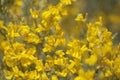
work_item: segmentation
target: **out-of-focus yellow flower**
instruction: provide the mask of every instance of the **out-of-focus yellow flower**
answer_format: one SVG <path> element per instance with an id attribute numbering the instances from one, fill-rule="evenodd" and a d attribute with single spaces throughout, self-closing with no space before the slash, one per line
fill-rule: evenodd
<path id="1" fill-rule="evenodd" d="M 34 80 L 41 79 L 39 72 L 38 74 L 36 70 L 32 70 L 30 71 L 26 71 L 24 75 L 25 75 L 24 78 L 26 79 L 33 80 L 36 79 Z"/>
<path id="2" fill-rule="evenodd" d="M 24 36 L 24 40 L 28 42 L 29 43 L 33 43 L 37 44 L 42 42 L 42 40 L 38 35 L 33 33 L 30 33 Z"/>
<path id="3" fill-rule="evenodd" d="M 71 60 L 70 62 L 72 62 L 67 66 L 69 67 L 67 67 L 69 71 L 73 73 L 73 74 L 76 73 L 75 65 L 76 65 L 74 61 Z"/>
<path id="4" fill-rule="evenodd" d="M 62 71 L 57 71 L 56 72 L 55 71 L 56 75 L 64 77 L 66 77 L 68 72 L 67 69 L 63 69 Z"/>
<path id="5" fill-rule="evenodd" d="M 54 59 L 49 55 L 47 55 L 46 58 L 46 64 L 45 65 L 46 69 L 50 69 L 54 67 Z"/>
<path id="6" fill-rule="evenodd" d="M 44 48 L 41 50 L 44 52 L 50 52 L 54 51 L 54 46 L 48 45 L 50 44 L 45 44 Z"/>
<path id="7" fill-rule="evenodd" d="M 109 77 L 112 76 L 112 72 L 110 70 L 106 70 L 105 75 L 105 77 Z"/>
<path id="8" fill-rule="evenodd" d="M 64 57 L 62 56 L 66 54 L 62 51 L 64 50 L 58 50 L 55 52 L 58 56 L 62 57 Z"/>
<path id="9" fill-rule="evenodd" d="M 52 75 L 52 80 L 58 80 L 58 77 L 56 75 Z"/>
<path id="10" fill-rule="evenodd" d="M 60 38 L 56 39 L 56 41 L 54 45 L 55 47 L 58 46 L 65 46 L 66 44 L 66 40 L 63 38 Z"/>
<path id="11" fill-rule="evenodd" d="M 86 51 L 88 50 L 86 46 L 86 45 L 83 44 L 85 43 L 78 40 L 74 40 L 70 42 L 69 41 L 68 45 L 70 48 L 71 49 L 67 50 L 66 54 L 72 55 L 71 56 L 76 58 L 81 59 L 81 55 Z"/>
<path id="12" fill-rule="evenodd" d="M 42 18 L 48 21 L 51 16 L 50 17 L 51 13 L 52 12 L 46 11 L 42 13 Z"/>
<path id="13" fill-rule="evenodd" d="M 95 71 L 93 70 L 84 71 L 83 69 L 82 69 L 78 71 L 79 76 L 76 77 L 75 80 L 81 79 L 82 80 L 89 80 L 87 79 L 92 80 L 93 80 L 94 75 Z"/>
<path id="14" fill-rule="evenodd" d="M 19 70 L 17 66 L 16 66 L 12 68 L 14 76 L 15 78 L 16 76 L 16 78 L 21 76 L 22 77 L 25 75 Z"/>
<path id="15" fill-rule="evenodd" d="M 116 68 L 117 70 L 115 72 L 115 73 L 119 79 L 120 77 L 120 67 Z M 109 74 L 111 74 L 110 72 Z"/>
<path id="16" fill-rule="evenodd" d="M 18 59 L 16 58 L 18 58 L 16 54 L 15 55 L 14 50 L 11 49 L 9 50 L 4 51 L 3 63 L 4 62 L 5 62 L 7 66 L 11 67 L 15 66 Z"/>
<path id="17" fill-rule="evenodd" d="M 113 65 L 114 60 L 113 62 L 113 60 L 109 60 L 109 59 L 105 57 L 103 60 L 105 63 L 105 65 L 112 67 Z"/>
<path id="18" fill-rule="evenodd" d="M 58 65 L 62 65 L 60 66 L 64 65 L 65 62 L 63 62 L 67 60 L 66 59 L 62 57 L 60 58 L 55 57 L 54 62 L 54 64 Z"/>
<path id="19" fill-rule="evenodd" d="M 44 67 L 42 61 L 43 60 L 38 60 L 34 63 L 36 63 L 36 67 L 37 71 L 43 71 Z"/>
<path id="20" fill-rule="evenodd" d="M 72 3 L 73 2 L 77 0 L 61 0 L 62 3 L 66 5 L 71 5 Z"/>
<path id="21" fill-rule="evenodd" d="M 7 66 L 11 67 L 15 66 L 16 62 L 16 60 L 14 60 L 18 57 L 15 58 L 11 56 L 5 56 L 3 59 L 3 61 L 6 61 L 4 62 L 8 65 Z"/>
<path id="22" fill-rule="evenodd" d="M 96 26 L 94 25 L 90 23 L 91 24 L 88 24 L 87 37 L 88 42 L 89 40 L 89 47 L 94 47 L 96 45 L 100 44 L 102 42 L 100 38 L 99 37 L 100 33 L 101 35 L 101 31 L 99 27 L 98 26 L 94 27 Z"/>
<path id="23" fill-rule="evenodd" d="M 53 51 L 55 47 L 54 46 L 55 41 L 55 37 L 51 36 L 47 36 L 46 38 L 45 36 L 46 43 L 43 49 L 43 52 L 49 52 Z"/>
<path id="24" fill-rule="evenodd" d="M 0 20 L 0 28 L 4 25 L 4 21 L 2 20 Z"/>
<path id="25" fill-rule="evenodd" d="M 34 30 L 37 32 L 41 32 L 45 30 L 40 24 L 39 24 L 37 28 Z"/>
<path id="26" fill-rule="evenodd" d="M 20 35 L 24 36 L 25 35 L 29 33 L 30 29 L 27 25 L 25 26 L 26 25 L 21 25 L 19 28 Z"/>
<path id="27" fill-rule="evenodd" d="M 45 72 L 43 72 L 41 76 L 42 80 L 49 80 Z"/>
<path id="28" fill-rule="evenodd" d="M 18 31 L 17 30 L 17 26 L 15 25 L 12 24 L 14 23 L 9 23 L 7 30 L 7 35 L 5 35 L 9 38 L 14 39 L 15 37 L 19 37 L 20 35 Z"/>
<path id="29" fill-rule="evenodd" d="M 39 14 L 39 11 L 38 10 L 34 10 L 34 12 L 31 8 L 30 10 L 31 16 L 35 19 L 37 19 Z"/>
<path id="30" fill-rule="evenodd" d="M 83 77 L 79 76 L 78 76 L 77 77 L 76 76 L 74 80 L 88 80 Z"/>
<path id="31" fill-rule="evenodd" d="M 95 63 L 97 62 L 97 56 L 94 54 L 89 57 L 91 58 L 88 58 L 84 61 L 89 65 L 91 66 L 96 64 Z"/>
<path id="32" fill-rule="evenodd" d="M 51 0 L 34 0 L 31 1 L 29 6 L 26 6 L 26 2 L 25 5 L 23 0 L 11 0 L 13 1 L 13 5 L 12 6 L 10 2 L 10 7 L 9 9 L 9 5 L 5 6 L 7 0 L 2 0 L 0 5 L 2 5 L 2 9 L 1 10 L 6 12 L 7 15 L 6 14 L 4 19 L 9 19 L 4 21 L 0 20 L 0 38 L 2 38 L 0 41 L 0 78 L 1 76 L 1 72 L 4 72 L 3 76 L 2 74 L 3 79 L 7 79 L 9 80 L 13 79 L 18 80 L 47 80 L 51 79 L 52 80 L 56 80 L 64 78 L 65 79 L 84 80 L 91 80 L 98 79 L 103 80 L 108 78 L 113 79 L 111 78 L 120 79 L 120 44 L 118 45 L 114 45 L 113 38 L 114 40 L 114 35 L 112 38 L 112 33 L 107 29 L 103 27 L 103 22 L 102 17 L 99 17 L 99 20 L 91 22 L 90 23 L 87 19 L 87 12 L 85 16 L 81 13 L 74 19 L 76 20 L 72 20 L 78 11 L 74 5 L 75 4 L 71 5 L 75 0 L 58 0 L 54 2 L 49 4 L 49 1 L 51 2 Z M 70 26 L 68 27 L 73 26 L 72 30 L 73 31 L 68 33 L 68 35 L 64 34 L 64 30 L 62 29 L 65 24 L 65 27 Z M 21 12 L 21 7 L 24 8 L 29 9 L 29 11 L 31 15 L 27 15 L 26 9 L 25 14 Z M 119 19 L 114 16 L 109 19 L 112 20 L 117 20 Z M 26 15 L 22 21 L 21 20 L 21 16 L 24 16 L 22 15 Z M 69 35 L 73 32 L 75 32 L 75 34 Z M 7 23 L 12 20 L 12 23 Z M 48 1 L 48 4 L 44 2 Z M 76 6 L 79 3 L 75 3 Z M 117 24 L 120 21 L 116 21 Z M 69 9 L 74 9 L 70 11 Z M 6 16 L 9 16 L 8 18 Z M 76 35 L 77 39 L 75 37 Z M 114 72 L 114 77 L 113 75 Z"/>
<path id="33" fill-rule="evenodd" d="M 44 25 L 45 29 L 46 30 L 50 30 L 53 25 L 54 24 L 59 22 L 62 18 L 62 17 L 67 15 L 67 13 L 66 9 L 61 8 L 63 7 L 63 4 L 61 3 L 58 4 L 54 6 L 52 5 L 49 6 L 48 10 L 43 12 L 41 18 L 42 16 L 42 22 L 40 22 Z M 51 24 L 51 22 L 52 22 L 52 23 Z"/>
<path id="34" fill-rule="evenodd" d="M 86 14 L 85 18 L 84 18 L 82 13 L 80 13 L 75 19 L 75 21 L 80 22 L 84 22 L 88 19 L 86 19 L 88 14 L 86 12 Z"/>
<path id="35" fill-rule="evenodd" d="M 103 20 L 101 16 L 99 17 L 99 21 L 96 21 L 95 24 L 100 25 L 102 25 L 103 21 L 102 23 Z"/>
<path id="36" fill-rule="evenodd" d="M 4 74 L 6 78 L 6 79 L 11 80 L 13 76 L 13 73 L 11 71 L 5 70 L 4 69 Z"/>
<path id="37" fill-rule="evenodd" d="M 36 59 L 34 56 L 26 54 L 21 54 L 20 57 L 20 61 L 22 66 L 26 67 L 34 62 Z"/>
<path id="38" fill-rule="evenodd" d="M 87 80 L 89 79 L 90 80 L 94 80 L 95 71 L 93 70 L 89 70 L 85 73 Z"/>
<path id="39" fill-rule="evenodd" d="M 14 42 L 13 45 L 15 51 L 23 51 L 25 48 L 25 44 L 17 42 Z"/>
<path id="40" fill-rule="evenodd" d="M 22 1 L 23 0 L 15 0 L 15 3 L 13 3 L 19 6 L 21 6 L 23 4 Z"/>
<path id="41" fill-rule="evenodd" d="M 3 41 L 1 44 L 2 48 L 5 50 L 9 50 L 11 46 L 10 47 L 10 42 L 6 41 Z"/>
<path id="42" fill-rule="evenodd" d="M 55 37 L 53 36 L 49 36 L 45 37 L 46 42 L 50 45 L 53 46 L 55 42 Z"/>
<path id="43" fill-rule="evenodd" d="M 112 34 L 109 30 L 108 32 L 108 29 L 103 28 L 103 29 L 101 36 L 102 40 L 103 38 L 103 43 L 110 43 L 112 46 Z"/>
<path id="44" fill-rule="evenodd" d="M 41 23 L 45 26 L 45 30 L 49 30 L 51 27 L 50 26 L 50 22 L 49 21 L 51 17 L 51 11 L 44 11 L 41 16 L 42 16 L 42 22 Z"/>
<path id="45" fill-rule="evenodd" d="M 28 49 L 26 49 L 26 53 L 25 54 L 29 55 L 30 57 L 30 55 L 34 56 L 36 52 L 36 47 L 32 47 Z M 24 51 L 25 51 L 25 50 L 24 49 Z"/>

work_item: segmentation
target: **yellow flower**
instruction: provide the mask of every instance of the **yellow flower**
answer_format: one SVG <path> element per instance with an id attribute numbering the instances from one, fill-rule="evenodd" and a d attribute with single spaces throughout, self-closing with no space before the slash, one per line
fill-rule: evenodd
<path id="1" fill-rule="evenodd" d="M 115 73 L 119 79 L 120 77 L 120 67 L 118 67 L 116 71 L 115 69 Z M 108 72 L 107 75 L 111 74 L 111 72 Z"/>
<path id="2" fill-rule="evenodd" d="M 22 54 L 18 57 L 20 57 L 20 61 L 22 65 L 22 66 L 26 67 L 34 62 L 36 59 L 34 56 L 26 54 Z"/>
<path id="3" fill-rule="evenodd" d="M 44 67 L 42 61 L 43 60 L 38 60 L 34 63 L 36 63 L 36 67 L 37 71 L 43 71 Z"/>
<path id="4" fill-rule="evenodd" d="M 23 4 L 21 0 L 15 0 L 15 4 L 19 6 L 21 6 Z"/>
<path id="5" fill-rule="evenodd" d="M 54 61 L 53 57 L 52 57 L 49 55 L 47 55 L 46 58 L 45 69 L 47 70 L 51 70 L 54 66 Z"/>
<path id="6" fill-rule="evenodd" d="M 7 35 L 5 35 L 9 38 L 14 39 L 15 37 L 19 37 L 20 35 L 17 30 L 18 30 L 16 25 L 13 25 L 13 23 L 9 23 L 7 30 Z"/>
<path id="7" fill-rule="evenodd" d="M 50 29 L 49 22 L 49 21 L 51 17 L 51 11 L 47 10 L 49 11 L 44 11 L 41 16 L 42 16 L 42 22 L 41 22 L 45 27 L 46 30 L 49 30 Z"/>
<path id="8" fill-rule="evenodd" d="M 93 80 L 93 79 L 95 72 L 96 71 L 92 70 L 85 71 L 82 69 L 81 68 L 78 72 L 78 76 L 74 79 L 76 80 L 80 79 L 81 80 Z"/>
<path id="9" fill-rule="evenodd" d="M 70 42 L 69 41 L 68 45 L 70 48 L 71 49 L 67 50 L 66 54 L 72 55 L 71 56 L 76 58 L 81 59 L 82 54 L 86 51 L 88 50 L 85 44 L 83 44 L 85 43 L 78 40 L 74 40 Z"/>
<path id="10" fill-rule="evenodd" d="M 88 80 L 84 77 L 78 76 L 73 79 L 75 80 Z"/>
<path id="11" fill-rule="evenodd" d="M 16 77 L 16 78 L 21 76 L 22 77 L 25 75 L 19 70 L 17 66 L 16 66 L 12 68 L 14 77 Z"/>
<path id="12" fill-rule="evenodd" d="M 112 67 L 113 66 L 113 62 L 115 61 L 111 60 L 107 59 L 109 58 L 105 58 L 103 59 L 105 63 L 105 65 Z"/>
<path id="13" fill-rule="evenodd" d="M 13 73 L 11 71 L 5 70 L 4 69 L 4 74 L 6 79 L 11 80 L 13 76 Z"/>
<path id="14" fill-rule="evenodd" d="M 67 68 L 69 69 L 67 70 L 70 70 L 73 74 L 76 73 L 76 70 L 74 66 L 76 65 L 74 61 L 70 60 L 71 63 L 69 64 Z"/>
<path id="15" fill-rule="evenodd" d="M 105 75 L 105 77 L 109 77 L 112 76 L 112 72 L 110 70 L 106 70 Z"/>
<path id="16" fill-rule="evenodd" d="M 42 42 L 42 40 L 38 35 L 33 33 L 30 33 L 24 36 L 24 40 L 28 42 L 29 43 L 33 43 L 37 44 Z"/>
<path id="17" fill-rule="evenodd" d="M 99 21 L 96 21 L 95 24 L 100 25 L 102 25 L 103 21 L 102 23 L 103 20 L 101 16 L 99 17 Z"/>
<path id="18" fill-rule="evenodd" d="M 75 21 L 80 22 L 85 22 L 88 14 L 86 12 L 86 14 L 85 18 L 84 18 L 82 13 L 80 13 L 75 19 Z"/>
<path id="19" fill-rule="evenodd" d="M 30 56 L 35 54 L 36 52 L 36 47 L 32 47 L 27 49 L 26 50 L 26 54 Z M 24 49 L 24 51 L 25 51 L 25 50 Z"/>
<path id="20" fill-rule="evenodd" d="M 39 12 L 38 10 L 34 10 L 34 12 L 31 8 L 30 11 L 31 15 L 34 19 L 38 18 Z"/>
<path id="21" fill-rule="evenodd" d="M 64 50 L 58 50 L 55 52 L 58 56 L 63 57 L 64 54 L 66 54 L 62 51 Z"/>
<path id="22" fill-rule="evenodd" d="M 56 75 L 52 75 L 52 80 L 58 80 L 58 77 Z"/>
<path id="23" fill-rule="evenodd" d="M 63 69 L 62 71 L 55 71 L 56 75 L 64 77 L 66 77 L 68 72 L 67 69 Z"/>
<path id="24" fill-rule="evenodd" d="M 9 51 L 5 51 L 4 54 L 3 58 L 3 62 L 5 62 L 7 66 L 11 67 L 15 66 L 18 59 L 16 58 L 18 58 L 16 54 L 15 55 L 14 50 L 10 49 Z"/>
<path id="25" fill-rule="evenodd" d="M 4 50 L 8 50 L 12 47 L 11 46 L 9 41 L 3 41 L 1 44 L 1 45 Z"/>
<path id="26" fill-rule="evenodd" d="M 37 32 L 41 32 L 45 30 L 40 24 L 39 24 L 37 28 L 34 30 Z"/>
<path id="27" fill-rule="evenodd" d="M 103 43 L 111 43 L 112 45 L 112 33 L 108 31 L 108 29 L 103 28 L 103 30 L 101 34 L 102 40 L 103 38 Z"/>
<path id="28" fill-rule="evenodd" d="M 45 37 L 45 39 L 48 44 L 53 46 L 55 42 L 55 37 L 53 36 L 49 36 Z"/>
<path id="29" fill-rule="evenodd" d="M 10 58 L 13 56 L 4 56 L 3 61 L 5 61 L 7 65 L 7 66 L 11 67 L 15 66 L 16 60 L 14 58 Z"/>
<path id="30" fill-rule="evenodd" d="M 88 65 L 92 66 L 93 64 L 94 66 L 97 61 L 97 56 L 94 54 L 89 57 L 90 58 L 85 59 L 85 61 Z"/>
<path id="31" fill-rule="evenodd" d="M 75 0 L 59 0 L 66 5 L 71 5 L 73 1 L 77 1 Z"/>
<path id="32" fill-rule="evenodd" d="M 19 25 L 19 31 L 20 35 L 24 36 L 25 35 L 29 33 L 30 31 L 30 30 L 29 26 L 25 25 L 21 25 L 20 27 Z"/>
<path id="33" fill-rule="evenodd" d="M 24 75 L 25 75 L 25 79 L 32 80 L 36 80 L 41 79 L 40 74 L 37 74 L 39 73 L 35 70 L 30 70 L 32 71 L 26 71 Z"/>
<path id="34" fill-rule="evenodd" d="M 45 72 L 43 72 L 41 77 L 42 79 L 43 80 L 49 80 Z"/>
<path id="35" fill-rule="evenodd" d="M 64 63 L 64 58 L 57 58 L 57 56 L 54 60 L 54 64 L 59 65 L 63 65 Z"/>
<path id="36" fill-rule="evenodd" d="M 88 80 L 93 80 L 95 73 L 95 71 L 93 70 L 89 70 L 85 73 L 87 80 L 90 79 Z"/>
<path id="37" fill-rule="evenodd" d="M 96 46 L 94 45 L 98 45 L 102 43 L 101 35 L 101 31 L 100 26 L 97 26 L 91 23 L 89 24 L 88 25 L 87 36 L 86 40 L 87 39 L 89 43 L 89 46 L 90 48 Z"/>
<path id="38" fill-rule="evenodd" d="M 8 21 L 6 16 L 5 19 L 7 20 L 0 20 L 0 73 L 0 77 L 6 77 L 2 79 L 13 80 L 11 79 L 18 80 L 56 80 L 64 78 L 64 79 L 77 80 L 91 80 L 96 79 L 100 80 L 116 78 L 114 79 L 120 79 L 120 44 L 118 45 L 114 45 L 112 34 L 109 30 L 103 27 L 102 16 L 101 18 L 100 16 L 98 21 L 92 22 L 87 21 L 87 12 L 85 16 L 81 13 L 76 16 L 75 20 L 71 20 L 79 10 L 75 7 L 76 3 L 72 5 L 71 5 L 75 0 L 27 0 L 25 1 L 30 1 L 30 10 L 29 7 L 28 7 L 30 15 L 25 15 L 24 14 L 24 11 L 21 15 L 21 6 L 22 8 L 26 7 L 23 4 L 24 0 L 11 0 L 13 1 L 13 5 L 10 4 L 10 9 L 3 4 L 10 0 L 0 0 L 2 3 L 3 8 L 1 8 L 3 12 L 3 14 L 7 10 L 9 14 L 5 15 L 8 16 Z M 68 31 L 68 34 L 64 34 L 64 29 L 61 28 L 66 27 L 70 27 L 72 26 L 76 26 L 65 31 Z M 20 18 L 23 14 L 25 18 Z M 14 23 L 9 23 L 7 22 L 11 21 Z M 2 74 L 1 76 L 1 72 L 5 72 Z M 14 16 L 14 13 L 18 13 L 16 14 Z M 11 18 L 9 21 L 9 17 Z"/>
<path id="39" fill-rule="evenodd" d="M 14 42 L 13 45 L 15 51 L 23 51 L 25 48 L 25 44 L 17 42 Z"/>
<path id="40" fill-rule="evenodd" d="M 54 51 L 54 47 L 48 44 L 45 44 L 44 48 L 41 50 L 44 52 L 50 52 Z"/>
<path id="41" fill-rule="evenodd" d="M 42 49 L 44 53 L 45 52 L 52 52 L 53 51 L 55 47 L 54 48 L 55 38 L 52 36 L 48 36 L 44 38 L 46 39 L 45 40 L 46 42 L 44 48 Z"/>
<path id="42" fill-rule="evenodd" d="M 8 31 L 8 30 L 6 26 L 4 26 L 4 21 L 2 20 L 0 20 L 0 36 L 2 42 L 2 36 L 1 35 L 3 35 L 5 38 L 6 34 L 5 36 L 6 33 L 3 33 Z M 5 32 L 2 32 L 3 31 Z M 1 34 L 1 33 L 2 33 L 3 34 Z"/>
<path id="43" fill-rule="evenodd" d="M 44 11 L 42 14 L 42 18 L 47 21 L 49 20 L 51 13 L 50 11 Z"/>
<path id="44" fill-rule="evenodd" d="M 60 38 L 56 39 L 56 41 L 54 45 L 55 47 L 58 46 L 65 46 L 66 44 L 66 40 L 63 38 Z"/>
<path id="45" fill-rule="evenodd" d="M 2 20 L 0 20 L 0 29 L 2 25 L 3 26 L 4 25 L 4 21 Z"/>

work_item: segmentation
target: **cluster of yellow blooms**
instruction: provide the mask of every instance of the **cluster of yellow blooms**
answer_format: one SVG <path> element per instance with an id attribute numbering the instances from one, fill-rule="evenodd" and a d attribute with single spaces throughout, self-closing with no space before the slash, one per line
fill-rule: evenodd
<path id="1" fill-rule="evenodd" d="M 75 0 L 59 0 L 61 1 L 57 4 L 48 6 L 48 9 L 44 11 L 39 15 L 39 11 L 30 9 L 30 13 L 32 17 L 34 20 L 41 16 L 41 20 L 40 24 L 38 24 L 34 23 L 32 26 L 26 25 L 22 23 L 19 24 L 10 22 L 6 27 L 4 24 L 4 22 L 0 21 L 0 34 L 2 37 L 0 41 L 0 47 L 1 53 L 3 56 L 0 64 L 1 72 L 3 72 L 1 79 L 14 80 L 116 80 L 120 79 L 120 45 L 115 45 L 113 44 L 113 40 L 112 33 L 102 25 L 102 18 L 100 17 L 98 21 L 92 22 L 87 23 L 86 18 L 81 14 L 80 14 L 74 19 L 79 23 L 83 23 L 87 26 L 85 31 L 84 38 L 82 39 L 78 39 L 72 38 L 71 40 L 67 40 L 61 27 L 60 22 L 62 18 L 63 17 L 68 15 L 70 13 L 67 13 L 67 9 L 63 9 L 67 6 L 71 5 Z M 1 33 L 4 32 L 4 34 Z"/>

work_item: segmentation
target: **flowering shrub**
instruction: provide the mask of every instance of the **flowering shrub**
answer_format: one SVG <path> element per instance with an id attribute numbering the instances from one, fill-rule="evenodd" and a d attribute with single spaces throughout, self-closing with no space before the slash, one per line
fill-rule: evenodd
<path id="1" fill-rule="evenodd" d="M 8 25 L 4 25 L 4 21 L 0 20 L 0 38 L 1 36 L 0 45 L 0 52 L 1 56 L 0 61 L 0 76 L 2 80 L 56 80 L 119 80 L 120 78 L 120 44 L 116 45 L 113 44 L 113 41 L 114 37 L 110 31 L 106 28 L 104 26 L 102 21 L 102 17 L 98 17 L 100 18 L 98 20 L 93 22 L 87 21 L 87 12 L 85 16 L 81 13 L 77 15 L 74 21 L 76 21 L 77 26 L 73 29 L 76 31 L 80 30 L 80 33 L 81 37 L 76 39 L 73 35 L 69 38 L 66 37 L 64 32 L 61 27 L 62 27 L 61 23 L 62 19 L 68 15 L 69 15 L 67 7 L 68 7 L 77 0 L 61 0 L 55 5 L 48 5 L 47 9 L 42 11 L 40 14 L 39 10 L 30 8 L 29 12 L 32 20 L 30 24 L 26 24 L 24 20 L 25 18 L 19 22 L 17 23 L 10 22 Z M 20 6 L 21 6 L 21 2 L 16 1 Z"/>

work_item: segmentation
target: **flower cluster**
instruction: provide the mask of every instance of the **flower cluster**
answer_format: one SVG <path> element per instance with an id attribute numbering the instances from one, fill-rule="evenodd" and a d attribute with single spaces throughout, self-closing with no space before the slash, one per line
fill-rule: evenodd
<path id="1" fill-rule="evenodd" d="M 61 27 L 61 20 L 70 13 L 66 12 L 69 11 L 65 8 L 70 6 L 75 0 L 61 0 L 55 5 L 49 5 L 47 10 L 45 10 L 41 13 L 37 10 L 30 9 L 30 15 L 33 19 L 32 25 L 25 24 L 25 23 L 21 21 L 21 23 L 15 23 L 11 22 L 7 25 L 8 26 L 4 25 L 4 21 L 0 21 L 0 38 L 1 36 L 0 45 L 0 54 L 3 55 L 0 61 L 0 73 L 4 73 L 0 75 L 0 77 L 4 80 L 4 79 L 11 80 L 108 80 L 115 80 L 120 79 L 120 44 L 116 45 L 113 44 L 113 40 L 114 38 L 109 30 L 103 26 L 102 17 L 101 17 L 96 21 L 92 22 L 88 22 L 87 19 L 87 14 L 86 14 L 85 18 L 81 12 L 74 20 L 78 23 L 77 28 L 75 28 L 75 30 L 79 28 L 80 30 L 84 32 L 79 34 L 83 34 L 84 38 L 80 38 L 78 39 L 73 37 L 68 40 L 64 32 Z M 40 23 L 37 22 L 38 18 L 40 18 Z M 82 25 L 83 27 L 80 26 Z"/>

